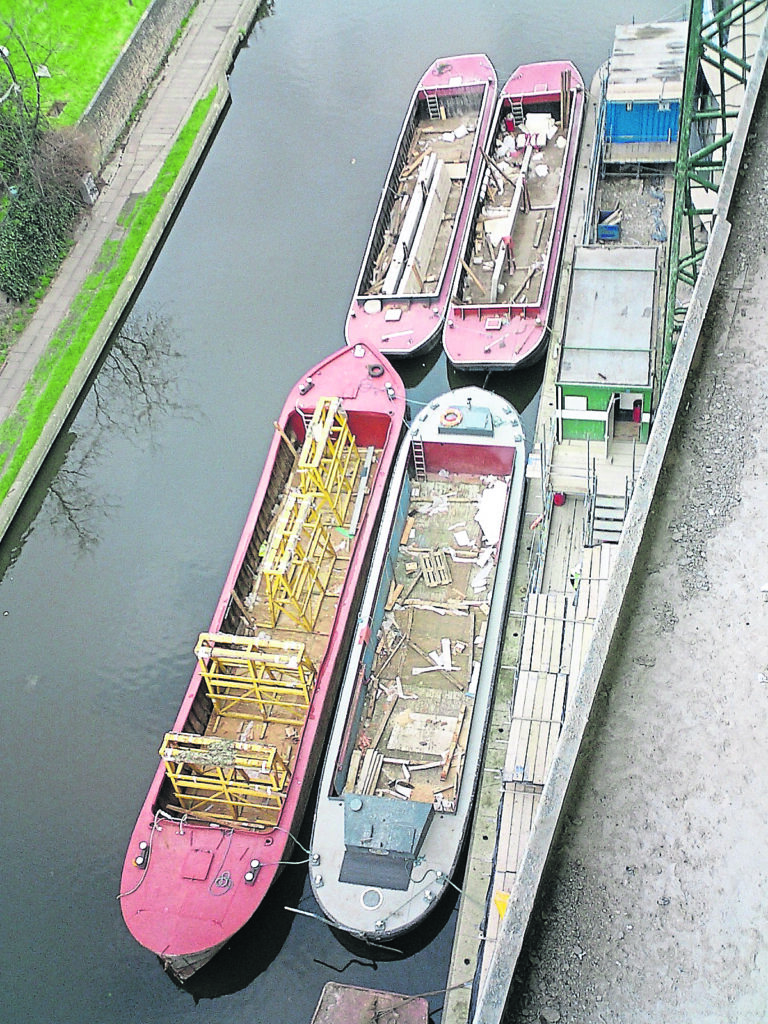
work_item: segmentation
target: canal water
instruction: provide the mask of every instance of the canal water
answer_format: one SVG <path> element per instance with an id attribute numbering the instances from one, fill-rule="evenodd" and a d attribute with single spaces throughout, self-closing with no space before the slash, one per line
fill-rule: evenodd
<path id="1" fill-rule="evenodd" d="M 275 0 L 272 14 L 255 28 L 230 78 L 233 100 L 182 208 L 132 308 L 0 549 L 0 719 L 3 825 L 0 833 L 3 1020 L 45 1024 L 206 1020 L 231 1024 L 306 1024 L 326 980 L 430 995 L 433 1020 L 439 1020 L 456 912 L 454 901 L 442 903 L 427 926 L 392 953 L 376 956 L 345 941 L 316 919 L 284 908 L 314 912 L 304 864 L 288 869 L 267 906 L 220 956 L 182 990 L 126 932 L 116 897 L 123 855 L 139 807 L 156 765 L 159 742 L 175 715 L 192 669 L 194 641 L 207 626 L 262 465 L 274 421 L 289 386 L 317 360 L 343 343 L 343 324 L 380 190 L 407 103 L 420 74 L 436 56 L 484 50 L 497 67 L 500 85 L 519 63 L 564 56 L 574 60 L 587 81 L 610 52 L 615 23 L 681 18 L 688 4 L 658 0 L 544 0 L 536 5 L 496 0 L 370 0 L 342 5 L 334 0 Z M 473 378 L 450 370 L 438 350 L 401 367 L 413 407 Z M 542 367 L 514 377 L 491 379 L 520 409 L 529 435 L 533 428 Z"/>

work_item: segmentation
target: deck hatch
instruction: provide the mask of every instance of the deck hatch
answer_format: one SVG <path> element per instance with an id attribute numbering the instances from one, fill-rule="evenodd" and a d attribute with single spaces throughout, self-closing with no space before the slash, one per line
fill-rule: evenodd
<path id="1" fill-rule="evenodd" d="M 431 804 L 393 800 L 388 797 L 380 797 L 357 794 L 344 794 L 344 830 L 345 852 L 340 875 L 340 881 L 355 884 L 367 884 L 390 889 L 407 890 L 411 871 L 434 811 Z"/>
<path id="2" fill-rule="evenodd" d="M 493 437 L 494 433 L 493 417 L 489 408 L 482 406 L 461 406 L 447 411 L 438 427 L 438 434 L 443 435 L 453 435 Z M 454 412 L 458 415 L 452 417 L 447 414 Z"/>

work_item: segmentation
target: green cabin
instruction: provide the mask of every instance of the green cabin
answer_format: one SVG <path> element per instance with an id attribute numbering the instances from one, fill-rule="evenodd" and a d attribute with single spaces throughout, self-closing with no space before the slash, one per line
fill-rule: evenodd
<path id="1" fill-rule="evenodd" d="M 571 291 L 556 384 L 556 412 L 559 440 L 585 439 L 608 442 L 615 436 L 647 443 L 652 416 L 656 291 L 657 249 L 649 247 L 585 246 L 576 248 L 571 279 Z"/>

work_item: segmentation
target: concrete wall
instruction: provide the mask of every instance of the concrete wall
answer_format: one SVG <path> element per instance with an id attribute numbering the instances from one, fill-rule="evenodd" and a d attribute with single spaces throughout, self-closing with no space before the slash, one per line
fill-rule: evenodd
<path id="1" fill-rule="evenodd" d="M 162 64 L 183 21 L 193 6 L 196 0 L 153 0 L 83 116 L 81 126 L 93 141 L 97 168 L 101 168 L 127 124 L 130 116 L 142 95 L 148 88 Z"/>

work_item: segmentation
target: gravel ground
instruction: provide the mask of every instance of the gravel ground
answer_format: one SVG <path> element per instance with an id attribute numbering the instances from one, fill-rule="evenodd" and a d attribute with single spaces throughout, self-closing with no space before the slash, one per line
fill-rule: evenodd
<path id="1" fill-rule="evenodd" d="M 762 89 L 731 213 L 733 230 L 671 446 L 569 798 L 565 823 L 549 865 L 506 1010 L 508 1024 L 529 1022 L 741 1024 L 768 1020 L 768 786 L 762 776 L 768 767 L 768 293 L 768 105 Z"/>

